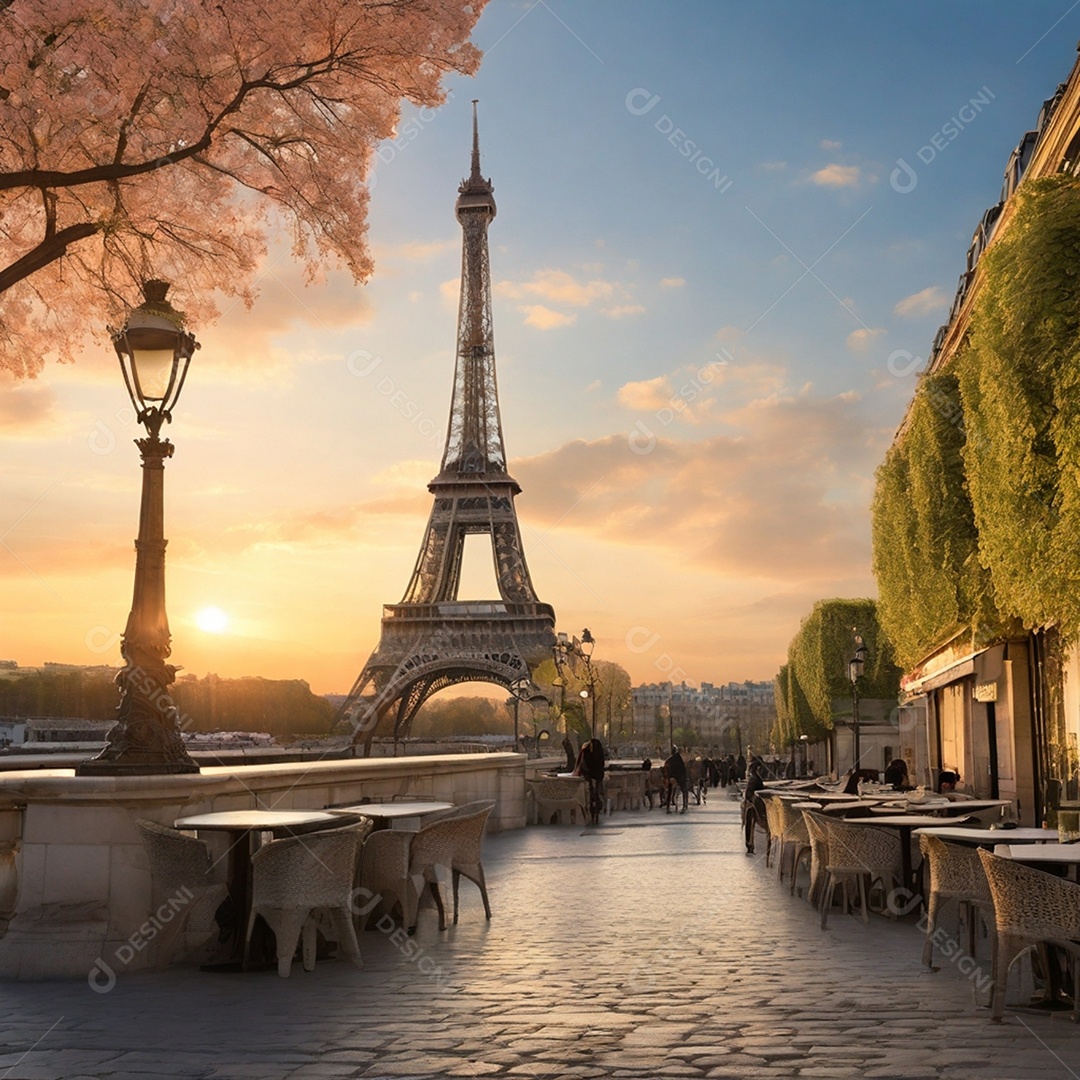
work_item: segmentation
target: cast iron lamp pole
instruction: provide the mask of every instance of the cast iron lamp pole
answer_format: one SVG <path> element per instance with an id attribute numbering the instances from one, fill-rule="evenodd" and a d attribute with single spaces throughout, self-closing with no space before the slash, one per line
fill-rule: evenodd
<path id="1" fill-rule="evenodd" d="M 868 651 L 863 639 L 859 632 L 857 627 L 853 627 L 853 634 L 855 645 L 855 655 L 848 663 L 848 672 L 852 687 L 852 698 L 853 710 L 852 717 L 853 739 L 853 769 L 858 770 L 861 758 L 859 702 L 859 695 L 858 682 L 863 673 Z"/>
<path id="2" fill-rule="evenodd" d="M 513 705 L 514 729 L 514 748 L 517 752 L 519 740 L 519 705 L 522 700 L 529 700 L 536 695 L 529 694 L 533 687 L 531 679 L 523 676 L 515 680 L 509 687 L 512 697 L 506 702 Z"/>
<path id="3" fill-rule="evenodd" d="M 586 674 L 587 692 L 582 692 L 582 697 L 587 697 L 591 699 L 591 737 L 595 739 L 596 735 L 596 708 L 595 683 L 591 660 L 595 642 L 588 628 L 584 628 L 580 642 L 576 643 L 578 653 L 584 660 L 586 667 Z"/>
<path id="4" fill-rule="evenodd" d="M 144 284 L 144 302 L 130 313 L 125 326 L 113 334 L 113 341 L 138 421 L 146 427 L 148 438 L 136 440 L 142 459 L 142 489 L 133 599 L 120 648 L 126 666 L 116 676 L 120 694 L 116 725 L 111 729 L 106 747 L 97 757 L 81 763 L 76 770 L 79 775 L 142 775 L 196 773 L 200 770 L 185 749 L 178 725 L 178 711 L 167 689 L 175 680 L 176 667 L 165 663 L 171 652 L 171 638 L 165 606 L 165 547 L 163 512 L 164 461 L 173 455 L 173 444 L 158 437 L 162 424 L 170 421 L 193 355 L 199 344 L 191 333 L 184 330 L 184 318 L 167 300 L 168 283 L 150 280 Z"/>
<path id="5" fill-rule="evenodd" d="M 553 649 L 553 657 L 561 679 L 560 686 L 560 708 L 564 703 L 565 691 L 564 666 L 570 664 L 573 671 L 573 658 L 580 658 L 585 661 L 587 690 L 579 691 L 581 698 L 592 698 L 591 721 L 590 725 L 591 737 L 595 738 L 596 713 L 595 704 L 595 684 L 591 658 L 595 644 L 595 640 L 588 628 L 584 628 L 580 640 L 574 636 L 572 642 L 564 632 L 558 633 Z"/>

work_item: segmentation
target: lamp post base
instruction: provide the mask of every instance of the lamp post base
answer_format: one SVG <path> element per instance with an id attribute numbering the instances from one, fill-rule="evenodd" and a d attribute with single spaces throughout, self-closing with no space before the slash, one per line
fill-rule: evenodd
<path id="1" fill-rule="evenodd" d="M 108 744 L 98 756 L 82 763 L 76 768 L 76 775 L 167 775 L 200 773 L 199 765 L 189 756 L 181 736 L 177 718 L 178 712 L 166 688 L 174 681 L 176 668 L 144 654 L 142 664 L 134 663 L 127 651 L 128 664 L 116 677 L 121 696 L 116 725 L 109 731 Z"/>

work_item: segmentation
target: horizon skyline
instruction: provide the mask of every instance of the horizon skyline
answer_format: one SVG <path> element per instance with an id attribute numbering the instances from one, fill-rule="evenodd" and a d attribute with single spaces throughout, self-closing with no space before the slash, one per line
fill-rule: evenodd
<path id="1" fill-rule="evenodd" d="M 619 18 L 611 0 L 563 18 L 550 4 L 505 1 L 486 8 L 473 39 L 486 53 L 476 79 L 450 78 L 446 105 L 404 112 L 398 136 L 377 150 L 369 228 L 377 269 L 369 285 L 355 289 L 339 270 L 306 289 L 284 239 L 266 260 L 254 309 L 229 308 L 216 326 L 194 328 L 201 343 L 169 434 L 178 451 L 166 468 L 167 600 L 175 661 L 185 674 L 305 679 L 317 694 L 346 694 L 378 637 L 381 608 L 403 595 L 423 532 L 451 402 L 460 235 L 452 216 L 458 178 L 468 174 L 471 99 L 480 99 L 480 153 L 500 205 L 491 233 L 496 355 L 503 425 L 528 563 L 541 600 L 555 607 L 558 630 L 597 637 L 595 659 L 621 662 L 634 683 L 771 682 L 801 621 L 818 598 L 873 597 L 868 514 L 874 471 L 903 416 L 983 207 L 993 204 L 1008 155 L 1072 66 L 1080 16 L 1048 2 L 980 14 L 979 38 L 941 39 L 961 6 L 921 3 L 871 11 L 839 1 L 810 13 L 778 5 L 636 4 L 640 19 Z M 21 384 L 1 376 L 0 656 L 25 666 L 119 664 L 119 640 L 130 603 L 140 480 L 134 421 L 114 359 L 101 348 Z M 493 572 L 467 543 L 462 599 L 489 599 Z M 444 694 L 496 696 L 501 688 L 467 683 Z"/>

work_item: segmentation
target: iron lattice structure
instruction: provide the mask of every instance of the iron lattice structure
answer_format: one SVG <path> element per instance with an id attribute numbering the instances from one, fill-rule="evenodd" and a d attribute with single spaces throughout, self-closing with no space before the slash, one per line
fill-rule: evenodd
<path id="1" fill-rule="evenodd" d="M 464 231 L 455 376 L 445 449 L 438 475 L 428 485 L 434 501 L 413 574 L 400 604 L 385 606 L 379 642 L 340 709 L 353 728 L 354 744 L 363 743 L 366 753 L 376 732 L 391 730 L 395 739 L 406 733 L 417 711 L 428 697 L 453 684 L 475 681 L 491 682 L 512 690 L 521 697 L 541 696 L 530 675 L 553 652 L 555 616 L 552 606 L 539 602 L 528 571 L 514 501 L 521 488 L 508 472 L 498 403 L 487 230 L 496 213 L 492 182 L 481 175 L 476 110 L 474 101 L 471 173 L 461 184 L 454 212 Z M 495 601 L 462 601 L 458 597 L 466 535 L 487 534 L 492 545 L 499 596 Z"/>

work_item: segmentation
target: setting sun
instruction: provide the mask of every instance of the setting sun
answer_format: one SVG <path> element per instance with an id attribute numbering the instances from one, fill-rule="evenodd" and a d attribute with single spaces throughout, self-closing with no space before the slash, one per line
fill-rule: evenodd
<path id="1" fill-rule="evenodd" d="M 225 632 L 229 624 L 229 616 L 219 608 L 212 606 L 200 610 L 195 617 L 198 628 L 207 633 L 219 634 Z"/>

